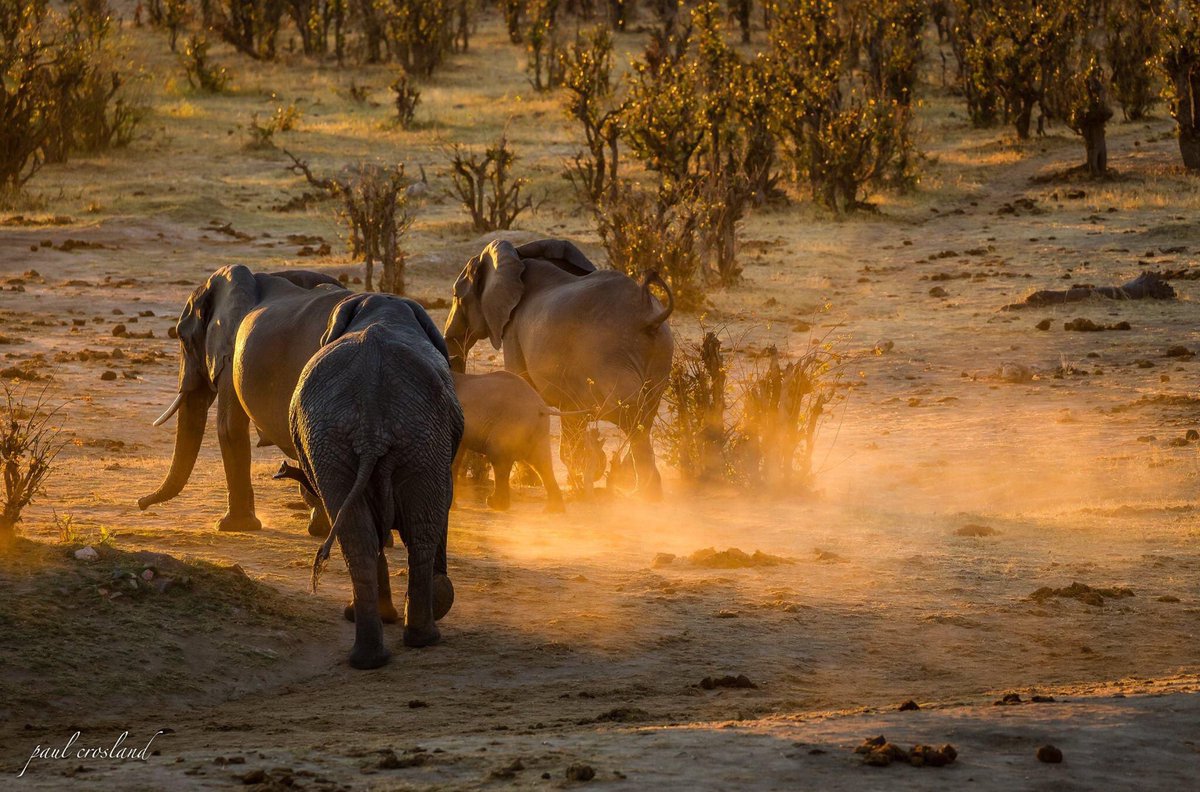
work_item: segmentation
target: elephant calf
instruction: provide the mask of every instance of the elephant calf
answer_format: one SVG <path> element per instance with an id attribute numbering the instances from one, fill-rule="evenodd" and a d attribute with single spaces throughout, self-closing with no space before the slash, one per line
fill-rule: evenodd
<path id="1" fill-rule="evenodd" d="M 510 503 L 510 472 L 515 461 L 526 462 L 537 472 L 547 492 L 547 511 L 563 512 L 563 498 L 554 476 L 549 437 L 549 416 L 558 413 L 546 406 L 543 400 L 529 384 L 519 377 L 506 371 L 497 371 L 486 374 L 475 375 L 452 373 L 454 386 L 464 414 L 465 432 L 454 465 L 454 476 L 457 481 L 463 450 L 484 454 L 492 465 L 495 477 L 495 488 L 487 502 L 493 509 L 507 509 Z"/>
<path id="2" fill-rule="evenodd" d="M 395 619 L 384 547 L 391 530 L 397 529 L 408 553 L 408 590 L 403 643 L 414 648 L 435 643 L 441 637 L 435 622 L 447 613 L 454 599 L 446 562 L 448 515 L 452 500 L 451 464 L 463 434 L 463 416 L 451 380 L 447 347 L 438 330 L 417 302 L 388 295 L 369 294 L 344 299 L 331 316 L 319 350 L 303 369 L 290 406 L 291 433 L 303 476 L 316 491 L 334 526 L 313 562 L 313 586 L 336 538 L 351 572 L 356 637 L 349 664 L 359 670 L 380 667 L 390 656 L 382 641 L 382 618 Z"/>

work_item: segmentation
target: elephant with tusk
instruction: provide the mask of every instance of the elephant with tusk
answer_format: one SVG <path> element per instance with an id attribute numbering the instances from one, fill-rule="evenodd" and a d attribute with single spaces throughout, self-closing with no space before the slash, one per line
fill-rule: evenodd
<path id="1" fill-rule="evenodd" d="M 661 479 L 656 466 L 650 434 L 669 375 L 673 353 L 673 337 L 667 321 L 675 305 L 670 290 L 657 274 L 649 272 L 641 283 L 615 270 L 599 271 L 571 242 L 551 239 L 532 242 L 516 247 L 504 240 L 492 241 L 480 255 L 469 260 L 456 281 L 445 335 L 455 369 L 464 372 L 467 353 L 479 339 L 488 339 L 494 348 L 503 350 L 505 368 L 527 380 L 548 404 L 563 411 L 560 456 L 587 492 L 591 477 L 573 469 L 588 419 L 579 410 L 616 424 L 628 437 L 639 490 L 653 499 L 661 496 Z M 650 291 L 653 282 L 662 287 L 668 301 L 664 307 Z"/>
<path id="2" fill-rule="evenodd" d="M 178 412 L 175 446 L 170 469 L 157 491 L 138 500 L 141 510 L 174 498 L 184 488 L 194 467 L 213 400 L 217 402 L 217 429 L 228 489 L 228 509 L 217 525 L 220 531 L 260 530 L 250 479 L 250 423 L 257 427 L 260 445 L 277 445 L 288 457 L 296 458 L 287 418 L 290 399 L 303 367 L 318 349 L 329 318 L 339 303 L 351 294 L 334 278 L 308 270 L 256 275 L 240 264 L 217 270 L 189 298 L 176 325 L 181 353 L 178 393 L 173 403 L 154 423 L 158 427 Z M 328 520 L 316 497 L 301 490 L 312 509 L 309 532 L 322 537 L 328 533 Z"/>

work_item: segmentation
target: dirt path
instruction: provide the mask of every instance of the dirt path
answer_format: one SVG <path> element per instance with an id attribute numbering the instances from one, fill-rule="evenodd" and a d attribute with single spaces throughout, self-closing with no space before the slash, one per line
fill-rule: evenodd
<path id="1" fill-rule="evenodd" d="M 308 625 L 300 636 L 257 635 L 192 613 L 135 646 L 119 628 L 150 616 L 131 602 L 109 628 L 55 637 L 53 654 L 28 673 L 30 698 L 0 723 L 0 769 L 17 772 L 35 745 L 64 741 L 77 728 L 98 745 L 127 730 L 133 743 L 167 727 L 148 763 L 35 762 L 21 784 L 46 789 L 221 788 L 258 769 L 268 784 L 321 788 L 564 786 L 571 762 L 593 765 L 597 783 L 627 788 L 894 789 L 947 783 L 985 789 L 1185 788 L 1197 769 L 1197 629 L 1200 619 L 1196 444 L 1179 442 L 1197 423 L 1198 363 L 1165 352 L 1177 344 L 1200 353 L 1196 281 L 1177 281 L 1178 301 L 1084 304 L 1007 314 L 997 310 L 1037 288 L 1123 282 L 1146 268 L 1195 266 L 1197 188 L 1161 163 L 1175 161 L 1168 121 L 1113 125 L 1109 143 L 1118 182 L 1032 184 L 1029 177 L 1073 165 L 1083 148 L 1064 134 L 1016 148 L 1002 133 L 969 131 L 941 96 L 922 112 L 930 158 L 919 193 L 883 201 L 880 214 L 839 223 L 802 206 L 754 215 L 744 231 L 745 284 L 716 295 L 710 312 L 672 320 L 680 339 L 697 341 L 703 327 L 721 327 L 743 368 L 770 342 L 793 354 L 822 339 L 847 355 L 844 395 L 823 431 L 816 497 L 694 491 L 670 475 L 660 506 L 621 497 L 569 503 L 566 517 L 544 516 L 540 490 L 519 490 L 510 514 L 487 511 L 482 492 L 467 492 L 451 523 L 451 571 L 459 595 L 438 648 L 397 652 L 386 669 L 363 675 L 343 666 L 353 630 L 337 616 L 350 586 L 336 559 L 316 596 L 306 593 L 312 546 L 294 490 L 270 479 L 279 461 L 272 448 L 255 450 L 253 474 L 265 530 L 257 535 L 216 534 L 225 485 L 211 435 L 183 495 L 144 514 L 133 505 L 167 470 L 172 432 L 149 425 L 175 393 L 176 344 L 165 336 L 190 288 L 221 263 L 357 273 L 344 256 L 302 257 L 300 231 L 337 242 L 327 208 L 289 214 L 270 211 L 297 191 L 276 157 L 246 155 L 225 141 L 259 91 L 291 80 L 283 66 L 246 76 L 245 93 L 204 103 L 180 97 L 164 111 L 162 144 L 105 162 L 105 182 L 80 199 L 108 205 L 94 215 L 67 205 L 65 225 L 0 224 L 0 363 L 48 384 L 74 440 L 44 500 L 29 510 L 25 535 L 54 543 L 65 520 L 84 543 L 112 530 L 117 549 L 161 552 L 241 569 L 295 603 Z M 457 207 L 431 200 L 408 240 L 411 291 L 444 298 L 456 271 L 486 241 L 465 230 Z M 328 163 L 376 147 L 428 161 L 431 180 L 442 178 L 424 136 L 418 145 L 331 100 L 309 117 L 326 135 L 300 138 Z M 555 185 L 565 149 L 548 100 L 538 99 L 505 121 L 541 185 Z M 470 77 L 503 44 L 497 31 L 428 100 L 467 129 L 482 101 L 519 90 L 519 76 L 481 90 Z M 898 742 L 955 743 L 962 758 L 950 769 L 862 768 L 850 749 L 879 732 Z M 168 691 L 144 689 L 147 666 L 171 662 L 168 645 L 226 666 L 227 679 Z M 764 550 L 788 564 L 713 570 L 687 561 L 704 547 Z M 551 205 L 520 234 L 563 234 L 599 251 L 583 219 Z M 1100 603 L 1031 594 L 1075 583 L 1135 593 Z M 48 191 L 96 182 L 86 163 L 44 173 Z M 96 608 L 93 585 L 49 592 L 65 613 Z M 992 699 L 1008 691 L 1054 694 L 1057 704 L 993 708 Z M 1061 324 L 1075 317 L 1132 324 L 1128 332 L 1070 333 Z M 120 643 L 123 661 L 97 665 L 88 658 L 92 642 Z M 741 674 L 757 688 L 704 690 L 704 677 Z M 1032 750 L 1047 740 L 1066 752 L 1061 767 L 1036 763 Z M 77 706 L 90 689 L 117 691 L 93 709 Z M 412 768 L 378 769 L 384 748 Z M 3 616 L 20 625 L 42 602 Z M 474 361 L 481 370 L 499 364 L 490 348 Z M 893 711 L 911 697 L 922 712 Z M 495 776 L 519 757 L 526 768 Z M 249 240 L 218 230 L 229 222 Z"/>

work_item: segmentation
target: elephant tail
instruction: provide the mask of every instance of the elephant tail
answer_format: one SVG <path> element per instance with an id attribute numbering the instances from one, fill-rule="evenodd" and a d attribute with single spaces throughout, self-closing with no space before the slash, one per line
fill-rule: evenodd
<path id="1" fill-rule="evenodd" d="M 648 304 L 651 300 L 650 284 L 657 283 L 663 289 L 667 298 L 667 304 L 662 310 L 655 313 L 645 324 L 644 330 L 649 333 L 655 332 L 671 315 L 675 307 L 675 303 L 672 291 L 667 283 L 656 270 L 650 270 L 645 273 L 641 286 Z"/>
<path id="2" fill-rule="evenodd" d="M 376 461 L 373 457 L 364 456 L 360 460 L 355 481 L 337 513 L 328 536 L 315 555 L 312 569 L 311 588 L 314 594 L 317 590 L 319 578 L 330 556 L 332 545 L 356 504 L 361 498 L 370 480 Z"/>

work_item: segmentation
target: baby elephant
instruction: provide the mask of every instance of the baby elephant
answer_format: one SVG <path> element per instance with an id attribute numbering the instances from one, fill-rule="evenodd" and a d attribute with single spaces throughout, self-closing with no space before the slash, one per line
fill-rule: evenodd
<path id="1" fill-rule="evenodd" d="M 486 503 L 494 509 L 507 509 L 510 503 L 509 477 L 514 461 L 526 462 L 537 472 L 547 492 L 547 511 L 563 512 L 563 498 L 554 476 L 549 439 L 549 416 L 559 414 L 545 405 L 541 397 L 525 380 L 507 371 L 497 371 L 478 375 L 452 373 L 455 389 L 464 414 L 465 430 L 454 464 L 454 474 L 457 481 L 464 450 L 474 451 L 485 455 L 493 467 L 496 487 Z"/>

